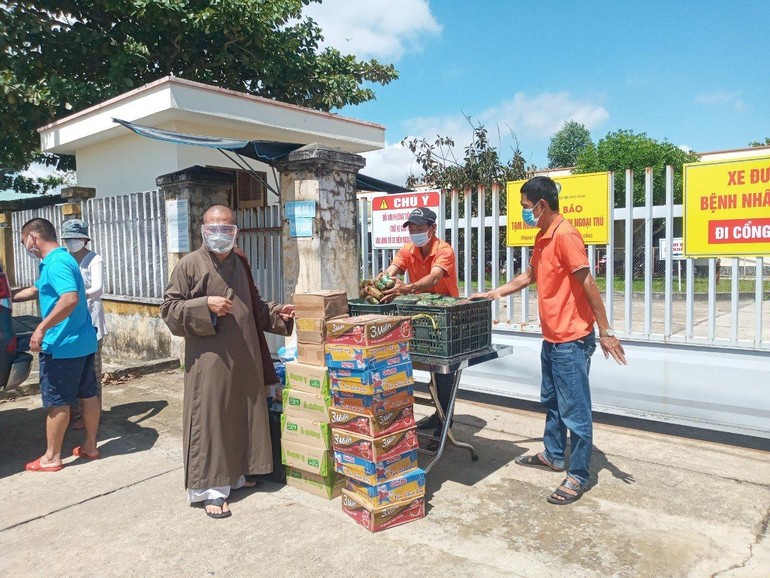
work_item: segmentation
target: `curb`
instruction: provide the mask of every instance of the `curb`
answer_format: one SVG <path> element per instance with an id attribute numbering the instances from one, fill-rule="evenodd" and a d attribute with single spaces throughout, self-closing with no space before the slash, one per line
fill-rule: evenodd
<path id="1" fill-rule="evenodd" d="M 109 387 L 109 380 L 115 380 L 123 377 L 144 375 L 177 369 L 181 366 L 178 358 L 162 358 L 157 360 L 145 361 L 134 361 L 128 362 L 124 365 L 118 365 L 113 371 L 104 371 L 104 380 Z M 15 399 L 19 397 L 35 395 L 39 394 L 39 377 L 36 371 L 29 379 L 14 390 L 4 391 L 0 391 L 0 401 Z"/>

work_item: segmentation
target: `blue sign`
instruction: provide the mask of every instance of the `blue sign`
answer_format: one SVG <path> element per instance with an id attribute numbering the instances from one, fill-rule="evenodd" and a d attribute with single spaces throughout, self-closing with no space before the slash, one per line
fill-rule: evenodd
<path id="1" fill-rule="evenodd" d="M 313 218 L 297 218 L 289 220 L 289 238 L 304 237 L 313 237 Z"/>
<path id="2" fill-rule="evenodd" d="M 316 215 L 316 205 L 315 201 L 296 201 L 294 202 L 286 202 L 284 205 L 284 215 L 286 219 L 291 220 L 302 218 L 314 218 Z"/>

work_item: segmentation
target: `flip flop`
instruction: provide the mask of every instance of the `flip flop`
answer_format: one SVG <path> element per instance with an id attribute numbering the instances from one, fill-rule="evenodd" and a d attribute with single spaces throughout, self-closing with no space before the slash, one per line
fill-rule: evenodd
<path id="1" fill-rule="evenodd" d="M 224 511 L 223 507 L 226 502 L 226 498 L 217 498 L 215 499 L 203 500 L 204 508 L 207 506 L 214 506 L 222 508 L 222 512 L 218 513 L 212 513 L 206 510 L 207 517 L 218 519 L 229 518 L 232 514 L 231 510 Z"/>
<path id="2" fill-rule="evenodd" d="M 80 457 L 92 460 L 98 459 L 100 456 L 100 452 L 97 451 L 95 455 L 91 454 L 91 455 L 83 453 L 81 450 L 81 446 L 77 446 L 72 450 L 72 455 L 76 457 Z"/>
<path id="3" fill-rule="evenodd" d="M 547 499 L 548 503 L 559 505 L 564 505 L 572 503 L 578 500 L 584 493 L 585 489 L 578 484 L 569 477 L 567 477 Z M 576 492 L 574 495 L 562 490 L 561 486 Z"/>
<path id="4" fill-rule="evenodd" d="M 564 468 L 558 468 L 547 462 L 542 458 L 540 454 L 534 454 L 530 455 L 522 455 L 514 458 L 514 462 L 518 465 L 529 467 L 534 467 L 559 472 L 565 471 Z"/>
<path id="5" fill-rule="evenodd" d="M 42 466 L 40 462 L 41 457 L 32 462 L 25 464 L 25 471 L 40 472 L 56 472 L 62 470 L 64 466 L 62 463 L 56 466 Z"/>

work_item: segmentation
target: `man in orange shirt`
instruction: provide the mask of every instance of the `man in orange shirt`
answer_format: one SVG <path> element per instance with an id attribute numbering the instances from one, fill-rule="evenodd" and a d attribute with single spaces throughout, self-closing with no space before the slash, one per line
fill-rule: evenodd
<path id="1" fill-rule="evenodd" d="M 400 249 L 391 264 L 384 272 L 392 277 L 408 272 L 410 283 L 405 283 L 398 279 L 394 288 L 384 292 L 390 300 L 399 295 L 429 292 L 455 297 L 459 297 L 455 254 L 452 246 L 436 236 L 436 214 L 430 208 L 414 208 L 403 227 L 408 228 L 411 240 Z M 434 374 L 439 400 L 442 408 L 446 414 L 455 374 Z M 418 421 L 418 429 L 435 429 L 434 435 L 439 436 L 441 429 L 441 422 L 437 413 Z"/>
<path id="2" fill-rule="evenodd" d="M 544 451 L 538 454 L 516 457 L 515 462 L 520 465 L 538 467 L 560 472 L 565 470 L 566 432 L 570 431 L 571 457 L 567 476 L 560 486 L 546 499 L 552 504 L 569 504 L 579 499 L 588 485 L 592 440 L 592 422 L 589 374 L 591 357 L 596 348 L 594 324 L 598 325 L 600 345 L 607 359 L 610 355 L 620 364 L 626 364 L 624 351 L 608 322 L 605 308 L 590 269 L 582 236 L 559 212 L 558 185 L 549 177 L 539 176 L 528 180 L 521 188 L 522 218 L 527 225 L 539 228 L 529 268 L 503 286 L 475 296 L 499 299 L 537 282 L 538 305 L 544 339 L 541 352 L 541 402 L 547 410 L 544 434 Z"/>

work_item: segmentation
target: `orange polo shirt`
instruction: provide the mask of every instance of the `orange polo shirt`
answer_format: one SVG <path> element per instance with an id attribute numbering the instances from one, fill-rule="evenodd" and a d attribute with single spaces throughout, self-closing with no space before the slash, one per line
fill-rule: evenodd
<path id="1" fill-rule="evenodd" d="M 440 239 L 436 239 L 428 256 L 423 258 L 420 249 L 410 242 L 404 245 L 398 252 L 392 263 L 402 271 L 407 271 L 411 282 L 416 282 L 430 274 L 432 267 L 436 266 L 444 270 L 445 274 L 436 285 L 425 291 L 459 298 L 455 253 L 451 245 Z"/>
<path id="2" fill-rule="evenodd" d="M 534 274 L 537 285 L 538 304 L 543 336 L 545 340 L 554 343 L 562 343 L 582 338 L 592 331 L 595 320 L 593 313 L 582 285 L 574 274 L 578 270 L 589 267 L 585 245 L 581 233 L 560 215 L 545 232 L 541 230 L 536 236 L 534 249 L 530 264 L 534 270 Z"/>

